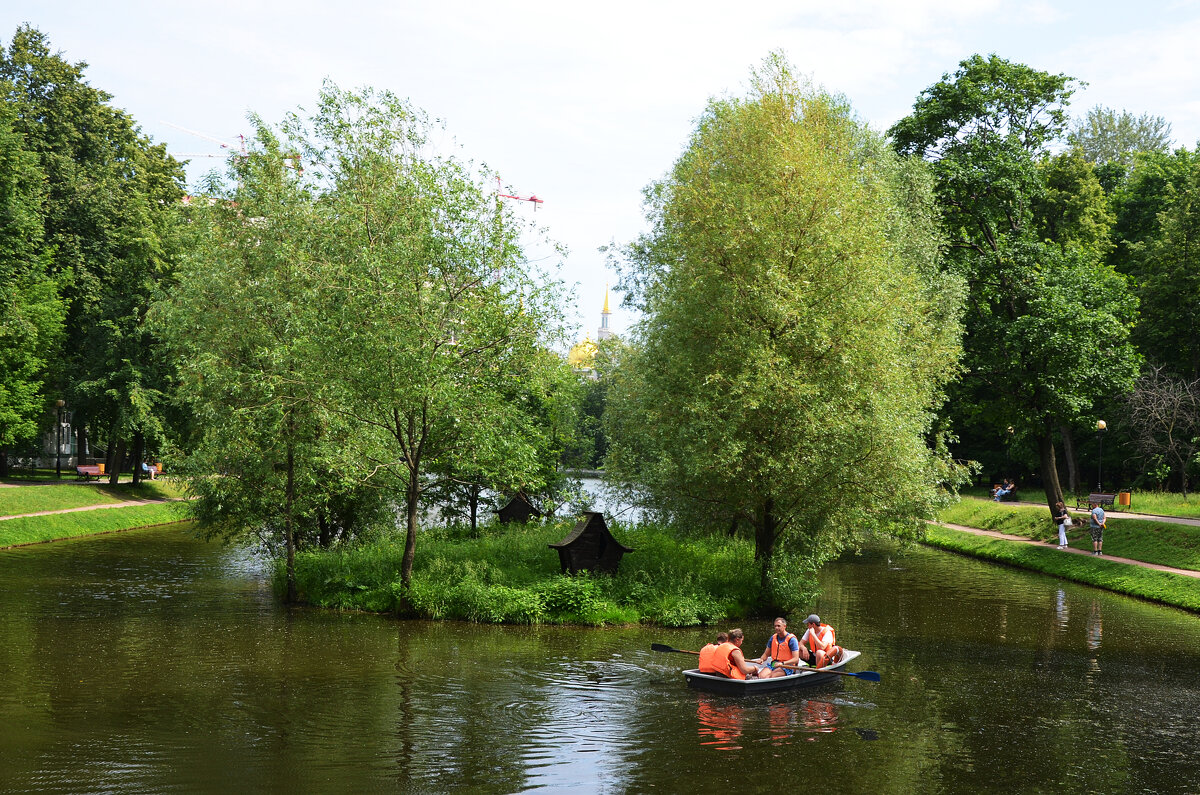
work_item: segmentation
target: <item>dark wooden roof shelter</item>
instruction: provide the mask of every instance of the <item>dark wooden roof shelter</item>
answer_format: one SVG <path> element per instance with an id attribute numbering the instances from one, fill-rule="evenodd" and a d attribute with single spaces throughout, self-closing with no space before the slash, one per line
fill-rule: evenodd
<path id="1" fill-rule="evenodd" d="M 568 535 L 560 542 L 549 544 L 550 548 L 557 550 L 563 572 L 574 574 L 582 570 L 610 572 L 615 572 L 623 555 L 634 550 L 623 545 L 615 539 L 609 530 L 602 513 L 596 512 L 586 512 Z"/>
<path id="2" fill-rule="evenodd" d="M 534 506 L 523 492 L 519 492 L 509 500 L 507 504 L 500 508 L 498 512 L 498 519 L 501 524 L 527 522 L 532 518 L 540 518 L 543 514 Z"/>

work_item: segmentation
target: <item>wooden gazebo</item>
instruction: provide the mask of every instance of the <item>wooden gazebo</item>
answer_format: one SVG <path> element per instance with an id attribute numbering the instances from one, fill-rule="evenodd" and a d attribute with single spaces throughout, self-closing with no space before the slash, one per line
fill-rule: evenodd
<path id="1" fill-rule="evenodd" d="M 543 515 L 529 500 L 523 492 L 519 492 L 508 501 L 498 512 L 498 519 L 501 524 L 516 523 L 524 523 L 533 518 L 539 518 Z"/>
<path id="2" fill-rule="evenodd" d="M 586 512 L 569 534 L 560 542 L 549 544 L 550 548 L 558 551 L 562 572 L 574 574 L 582 570 L 610 572 L 615 572 L 623 555 L 633 551 L 616 540 L 609 530 L 602 514 L 598 512 Z"/>

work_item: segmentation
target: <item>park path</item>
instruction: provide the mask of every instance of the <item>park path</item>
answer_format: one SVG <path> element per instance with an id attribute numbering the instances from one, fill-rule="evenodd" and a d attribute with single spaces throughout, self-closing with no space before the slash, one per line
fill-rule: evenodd
<path id="1" fill-rule="evenodd" d="M 972 534 L 1032 545 L 1043 546 L 1058 546 L 1054 543 L 1051 544 L 1021 536 L 1006 534 L 995 531 L 979 529 L 956 524 L 941 522 L 931 522 L 931 524 Z M 1182 569 L 1104 554 L 1103 560 L 1133 565 L 1148 569 L 1194 578 L 1200 578 L 1200 571 Z M 1108 516 L 1121 516 L 1127 518 L 1166 520 L 1168 517 L 1149 516 L 1141 514 L 1119 514 L 1106 512 Z M 1091 555 L 1090 550 L 1084 550 L 1068 547 L 1060 552 L 1081 555 Z M 1200 524 L 1197 520 L 1185 520 L 1179 523 L 1190 524 Z"/>
<path id="2" fill-rule="evenodd" d="M 1139 520 L 1149 520 L 1193 526 L 1200 526 L 1200 519 L 1194 518 L 1166 516 L 1150 514 L 1115 511 L 1105 509 L 1106 518 L 1132 519 Z M 1047 508 L 1046 504 L 1042 502 L 1013 501 L 1002 504 L 1029 507 Z M 1069 512 L 1077 514 L 1087 514 L 1087 509 L 1068 508 Z"/>
<path id="3" fill-rule="evenodd" d="M 152 499 L 132 500 L 103 504 L 77 507 L 73 508 L 41 511 L 19 514 L 0 516 L 0 521 L 25 517 L 50 515 L 67 513 L 144 505 L 167 502 L 172 500 Z"/>

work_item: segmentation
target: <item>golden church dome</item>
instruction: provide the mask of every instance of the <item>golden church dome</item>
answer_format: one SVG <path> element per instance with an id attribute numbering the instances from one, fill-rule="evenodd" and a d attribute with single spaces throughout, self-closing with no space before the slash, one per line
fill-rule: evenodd
<path id="1" fill-rule="evenodd" d="M 583 341 L 571 347 L 568 356 L 568 363 L 574 369 L 589 369 L 593 367 L 597 349 L 596 344 L 591 341 L 589 336 Z"/>

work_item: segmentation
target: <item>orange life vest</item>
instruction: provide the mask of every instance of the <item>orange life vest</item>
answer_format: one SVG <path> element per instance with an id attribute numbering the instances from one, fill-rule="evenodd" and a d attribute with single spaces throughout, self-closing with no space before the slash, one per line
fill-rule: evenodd
<path id="1" fill-rule="evenodd" d="M 699 671 L 703 673 L 724 673 L 724 671 L 717 671 L 715 656 L 718 648 L 717 644 L 709 643 L 702 647 L 699 653 Z"/>
<path id="2" fill-rule="evenodd" d="M 836 641 L 834 629 L 828 625 L 823 623 L 819 625 L 819 631 L 814 634 L 811 629 L 807 632 L 810 651 L 815 652 L 819 649 L 816 644 L 817 637 L 824 637 L 827 629 L 831 648 L 836 645 Z"/>
<path id="3" fill-rule="evenodd" d="M 788 662 L 793 658 L 793 654 L 790 649 L 790 645 L 789 640 L 796 637 L 791 633 L 786 633 L 784 639 L 780 641 L 777 634 L 772 634 L 770 639 L 769 652 L 771 657 L 774 662 Z"/>
<path id="4" fill-rule="evenodd" d="M 702 672 L 718 673 L 734 679 L 745 679 L 746 675 L 739 667 L 732 664 L 729 657 L 733 651 L 739 648 L 731 642 L 726 642 L 717 647 L 713 652 L 712 671 L 706 671 L 701 667 Z"/>

